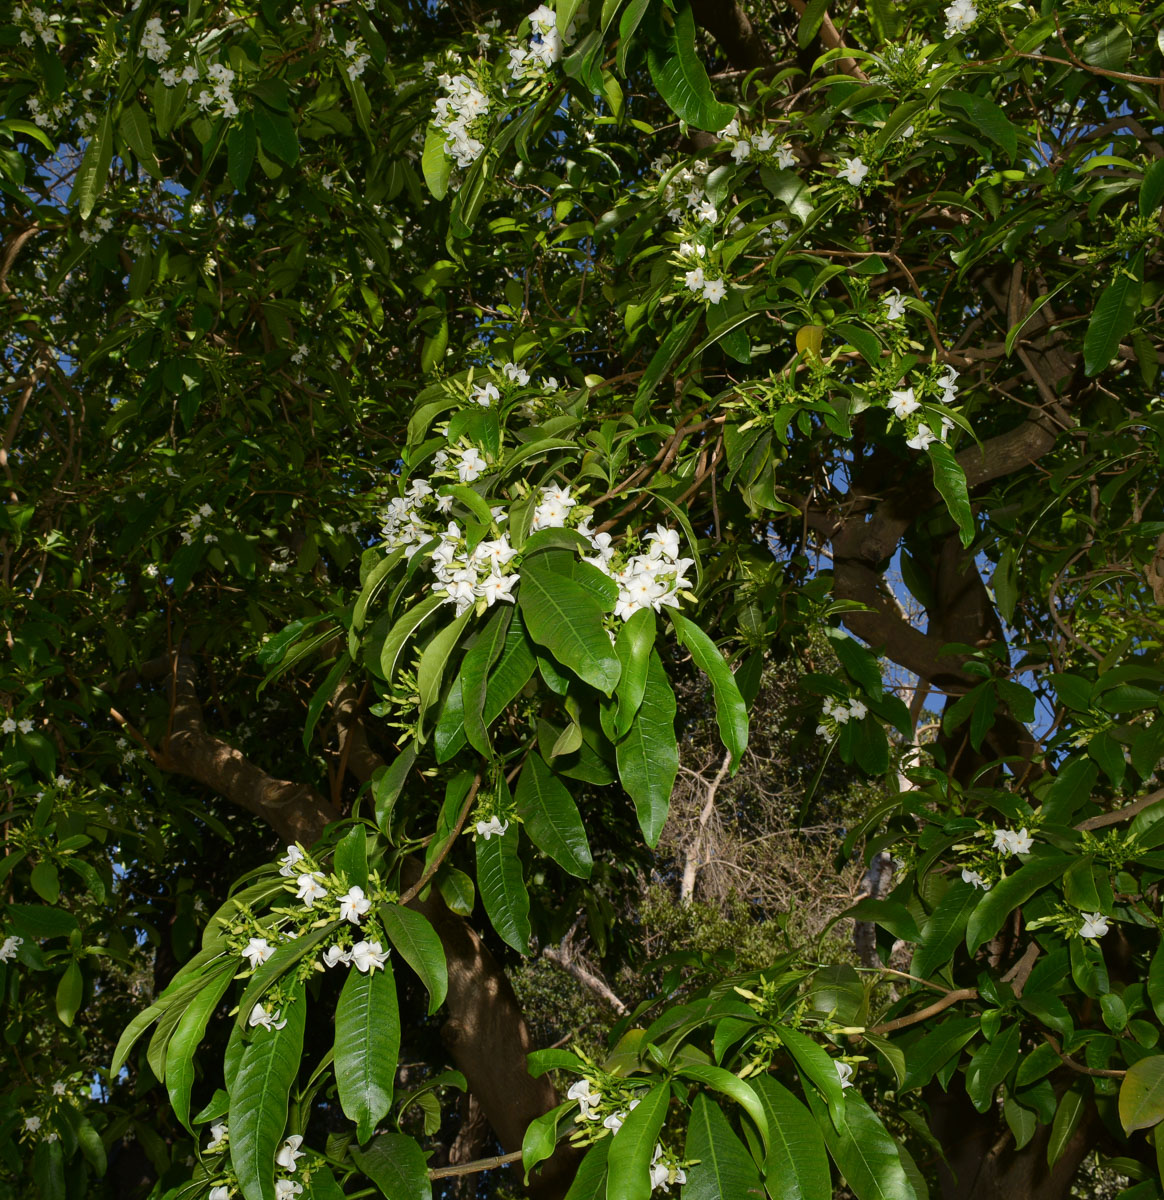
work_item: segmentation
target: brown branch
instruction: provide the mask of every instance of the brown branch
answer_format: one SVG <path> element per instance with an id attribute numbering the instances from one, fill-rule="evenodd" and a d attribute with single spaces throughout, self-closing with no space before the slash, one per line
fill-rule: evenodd
<path id="1" fill-rule="evenodd" d="M 522 1151 L 518 1150 L 513 1152 L 458 1165 L 429 1169 L 428 1176 L 430 1180 L 460 1176 L 482 1172 L 520 1161 L 522 1157 Z"/>
<path id="2" fill-rule="evenodd" d="M 978 997 L 978 990 L 974 988 L 963 988 L 948 993 L 939 1000 L 928 1006 L 911 1014 L 881 1024 L 872 1028 L 874 1034 L 883 1035 L 917 1024 L 934 1016 L 956 1003 Z"/>
<path id="3" fill-rule="evenodd" d="M 1078 1073 L 1094 1077 L 1122 1079 L 1126 1074 L 1126 1070 L 1120 1069 L 1110 1069 L 1092 1068 L 1079 1063 L 1063 1053 L 1058 1043 L 1050 1034 L 1043 1032 L 1042 1037 L 1051 1047 L 1063 1063 L 1072 1070 Z"/>
<path id="4" fill-rule="evenodd" d="M 7 278 L 17 256 L 26 243 L 39 232 L 40 227 L 35 222 L 28 227 L 15 235 L 5 248 L 3 255 L 0 259 L 0 294 L 11 294 L 11 289 L 7 283 Z"/>
<path id="5" fill-rule="evenodd" d="M 1145 809 L 1156 803 L 1164 798 L 1164 789 L 1159 789 L 1118 810 L 1098 815 L 1078 824 L 1074 827 L 1080 831 L 1090 831 L 1129 820 Z"/>
<path id="6" fill-rule="evenodd" d="M 407 890 L 400 898 L 400 904 L 408 904 L 422 892 L 439 868 L 456 842 L 471 810 L 483 777 L 479 771 L 474 779 L 455 825 L 446 840 L 444 845 L 428 866 L 423 871 L 418 881 Z"/>

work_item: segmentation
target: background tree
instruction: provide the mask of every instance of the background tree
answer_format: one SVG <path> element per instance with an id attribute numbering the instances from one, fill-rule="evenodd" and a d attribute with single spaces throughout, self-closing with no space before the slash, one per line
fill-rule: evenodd
<path id="1" fill-rule="evenodd" d="M 6 14 L 0 125 L 0 298 L 6 318 L 0 579 L 5 605 L 0 981 L 6 1027 L 0 1153 L 11 1193 L 223 1196 L 425 1195 L 478 1168 L 477 1110 L 541 1195 L 825 1195 L 838 1183 L 864 1197 L 1064 1196 L 1091 1146 L 1115 1158 L 1137 1198 L 1157 1195 L 1164 977 L 1159 948 L 1162 549 L 1160 371 L 1161 10 L 1120 4 L 782 6 L 618 0 L 535 9 L 267 2 L 166 7 L 18 6 Z M 611 1030 L 610 1057 L 535 1046 L 504 967 L 543 947 L 601 946 L 605 978 L 642 959 L 633 914 L 665 828 L 686 724 L 704 804 L 664 843 L 680 898 L 717 885 L 705 868 L 720 789 L 740 807 L 727 829 L 772 832 L 773 807 L 731 781 L 760 712 L 765 663 L 778 666 L 797 756 L 770 785 L 811 826 L 859 772 L 873 780 L 839 857 L 894 855 L 892 890 L 846 911 L 876 931 L 861 968 L 794 943 L 763 967 L 695 943 Z M 773 920 L 779 897 L 754 891 L 759 918 Z"/>

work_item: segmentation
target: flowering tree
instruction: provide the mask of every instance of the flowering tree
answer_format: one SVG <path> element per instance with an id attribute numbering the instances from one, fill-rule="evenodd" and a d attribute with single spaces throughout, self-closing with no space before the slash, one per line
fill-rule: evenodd
<path id="1" fill-rule="evenodd" d="M 0 989 L 5 1017 L 2 1171 L 10 1194 L 274 1198 L 429 1197 L 445 1177 L 515 1162 L 533 1195 L 638 1199 L 654 1192 L 824 1200 L 841 1181 L 861 1200 L 1064 1195 L 1091 1148 L 1117 1159 L 1136 1199 L 1159 1195 L 1157 1130 L 1164 1113 L 1161 797 L 1164 564 L 1157 310 L 1163 168 L 1159 14 L 1131 5 L 996 3 L 753 6 L 720 0 L 568 0 L 527 13 L 458 3 L 89 5 L 10 9 L 0 121 L 0 300 L 6 313 L 1 564 L 5 610 Z M 612 1029 L 609 1058 L 534 1047 L 501 964 L 586 919 L 661 837 L 679 761 L 675 681 L 698 671 L 712 699 L 727 772 L 739 765 L 766 656 L 798 662 L 801 735 L 884 785 L 845 850 L 893 857 L 891 884 L 844 915 L 876 926 L 877 953 L 862 967 L 787 954 L 746 975 L 695 954 L 671 964 L 659 998 Z M 444 1101 L 469 1090 L 507 1155 L 437 1167 Z M 803 649 L 824 636 L 838 668 L 808 669 Z M 427 1050 L 423 1072 L 400 1068 L 401 1041 Z"/>

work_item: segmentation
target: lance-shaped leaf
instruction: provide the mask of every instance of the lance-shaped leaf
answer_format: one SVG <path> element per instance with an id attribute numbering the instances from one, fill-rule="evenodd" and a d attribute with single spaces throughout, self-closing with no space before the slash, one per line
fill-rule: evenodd
<path id="1" fill-rule="evenodd" d="M 696 624 L 673 610 L 670 614 L 680 643 L 690 651 L 695 662 L 708 677 L 713 689 L 718 727 L 724 745 L 731 755 L 731 767 L 733 772 L 738 769 L 748 736 L 748 713 L 731 670 L 713 641 Z"/>
<path id="2" fill-rule="evenodd" d="M 766 1186 L 772 1200 L 815 1200 L 832 1194 L 828 1157 L 820 1128 L 810 1112 L 786 1089 L 769 1075 L 760 1075 L 749 1081 L 760 1098 L 767 1115 L 770 1137 L 764 1168 Z"/>
<path id="3" fill-rule="evenodd" d="M 349 1151 L 358 1168 L 373 1181 L 388 1200 L 431 1200 L 432 1191 L 424 1152 L 414 1139 L 400 1134 L 385 1133 L 380 1135 L 363 1149 L 352 1147 Z"/>
<path id="4" fill-rule="evenodd" d="M 380 917 L 386 933 L 395 948 L 421 979 L 429 994 L 429 1014 L 434 1013 L 444 1001 L 448 986 L 447 964 L 442 944 L 431 924 L 421 913 L 397 904 L 386 904 L 380 911 Z"/>
<path id="5" fill-rule="evenodd" d="M 655 637 L 657 623 L 655 613 L 647 607 L 635 612 L 622 626 L 616 638 L 615 651 L 622 668 L 616 692 L 618 705 L 614 731 L 616 739 L 625 735 L 643 701 L 647 684 L 648 666 Z"/>
<path id="6" fill-rule="evenodd" d="M 715 132 L 725 127 L 736 113 L 733 107 L 716 100 L 709 77 L 696 49 L 694 18 L 689 4 L 683 2 L 676 5 L 673 24 L 668 28 L 661 22 L 648 48 L 648 65 L 652 79 L 660 95 L 677 116 L 698 129 Z"/>
<path id="7" fill-rule="evenodd" d="M 845 1114 L 845 1100 L 835 1061 L 822 1047 L 802 1033 L 786 1027 L 776 1026 L 775 1031 L 791 1054 L 802 1074 L 816 1086 L 824 1097 L 833 1122 L 838 1128 L 843 1125 Z"/>
<path id="8" fill-rule="evenodd" d="M 502 653 L 513 609 L 503 604 L 495 608 L 476 641 L 466 652 L 459 675 L 464 727 L 468 742 L 481 753 L 488 755 L 491 749 L 484 715 L 489 672 Z"/>
<path id="9" fill-rule="evenodd" d="M 585 829 L 574 800 L 570 793 L 537 752 L 531 751 L 521 772 L 515 792 L 517 809 L 530 840 L 568 872 L 580 878 L 589 878 L 593 864 Z"/>
<path id="10" fill-rule="evenodd" d="M 364 973 L 351 965 L 335 1011 L 335 1071 L 340 1102 L 344 1113 L 357 1124 L 357 1137 L 360 1142 L 367 1141 L 377 1124 L 387 1113 L 391 1104 L 400 1042 L 400 1021 L 394 977 L 389 963 L 385 968 Z"/>
<path id="11" fill-rule="evenodd" d="M 518 831 L 515 823 L 511 823 L 504 835 L 495 834 L 488 838 L 478 836 L 476 843 L 477 883 L 490 921 L 503 940 L 522 953 L 528 953 L 530 933 L 529 915 L 529 898 L 524 881 L 518 850 Z"/>
<path id="12" fill-rule="evenodd" d="M 1070 856 L 1057 854 L 1047 858 L 1032 860 L 1004 879 L 983 896 L 969 918 L 966 931 L 966 948 L 972 954 L 999 931 L 1011 912 L 1024 903 L 1039 890 L 1063 874 L 1072 861 Z"/>
<path id="13" fill-rule="evenodd" d="M 688 1123 L 684 1156 L 687 1160 L 697 1160 L 686 1171 L 687 1181 L 683 1188 L 684 1200 L 745 1200 L 749 1197 L 762 1197 L 764 1193 L 756 1164 L 718 1106 L 700 1092 L 693 1103 Z"/>
<path id="14" fill-rule="evenodd" d="M 250 1041 L 244 1044 L 239 1064 L 230 1091 L 229 1127 L 231 1132 L 230 1156 L 245 1200 L 274 1200 L 275 1155 L 284 1133 L 290 1096 L 302 1058 L 307 1003 L 301 984 L 295 984 L 289 991 L 289 999 L 282 1005 L 280 1021 L 287 1021 L 281 1029 L 256 1027 Z"/>
<path id="15" fill-rule="evenodd" d="M 805 1088 L 806 1096 L 816 1118 L 829 1151 L 845 1182 L 859 1200 L 919 1200 L 903 1163 L 898 1146 L 881 1121 L 860 1095 L 854 1091 L 847 1099 L 844 1121 L 837 1127 L 830 1118 L 823 1103 L 811 1088 Z"/>
<path id="16" fill-rule="evenodd" d="M 674 725 L 677 703 L 659 656 L 652 649 L 649 658 L 642 702 L 625 737 L 616 744 L 616 759 L 621 783 L 634 802 L 644 838 L 652 848 L 657 844 L 667 818 L 671 794 L 678 769 L 678 749 Z"/>
<path id="17" fill-rule="evenodd" d="M 1139 256 L 1128 269 L 1116 268 L 1115 276 L 1102 293 L 1089 320 L 1083 344 L 1086 375 L 1090 377 L 1099 374 L 1117 353 L 1122 339 L 1130 330 L 1138 314 L 1143 274 L 1143 257 Z"/>
<path id="18" fill-rule="evenodd" d="M 1135 1062 L 1129 1069 L 1121 1084 L 1118 1104 L 1121 1123 L 1128 1134 L 1158 1125 L 1164 1118 L 1164 1055 L 1153 1055 Z"/>
<path id="19" fill-rule="evenodd" d="M 113 121 L 111 108 L 107 108 L 83 155 L 69 199 L 69 205 L 76 205 L 83 220 L 88 219 L 105 187 L 108 177 L 114 149 Z"/>
<path id="20" fill-rule="evenodd" d="M 935 486 L 942 497 L 950 514 L 958 528 L 962 545 L 969 546 L 973 540 L 975 530 L 965 474 L 950 448 L 940 441 L 929 444 L 928 451 L 932 467 Z"/>
<path id="21" fill-rule="evenodd" d="M 208 979 L 203 989 L 196 994 L 178 1022 L 168 1047 L 165 1068 L 165 1083 L 175 1114 L 183 1126 L 192 1132 L 189 1117 L 191 1093 L 194 1077 L 194 1056 L 201 1042 L 210 1018 L 233 980 L 237 961 L 231 961 Z"/>
<path id="22" fill-rule="evenodd" d="M 614 1136 L 608 1156 L 608 1170 L 606 1192 L 606 1200 L 648 1200 L 651 1194 L 650 1164 L 666 1115 L 671 1093 L 669 1084 L 665 1082 L 656 1085 L 629 1114 Z"/>
<path id="23" fill-rule="evenodd" d="M 619 680 L 620 666 L 603 624 L 604 606 L 591 591 L 566 575 L 556 571 L 547 561 L 548 555 L 538 555 L 522 565 L 519 602 L 531 639 L 547 648 L 558 662 L 607 695 L 611 695 Z"/>

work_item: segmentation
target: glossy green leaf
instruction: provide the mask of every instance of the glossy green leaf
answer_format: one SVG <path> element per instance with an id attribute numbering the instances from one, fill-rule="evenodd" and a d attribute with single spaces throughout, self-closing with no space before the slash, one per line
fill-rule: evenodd
<path id="1" fill-rule="evenodd" d="M 615 737 L 620 738 L 627 732 L 643 701 L 647 685 L 648 666 L 655 637 L 657 623 L 655 614 L 650 608 L 636 610 L 622 625 L 617 634 L 615 649 L 622 670 L 616 690 L 618 706 L 615 724 Z"/>
<path id="2" fill-rule="evenodd" d="M 431 1200 L 432 1190 L 425 1153 L 414 1139 L 398 1133 L 382 1133 L 364 1148 L 350 1147 L 349 1152 L 358 1169 L 372 1180 L 386 1200 Z"/>
<path id="3" fill-rule="evenodd" d="M 679 642 L 689 650 L 695 662 L 708 677 L 713 689 L 718 727 L 725 748 L 730 752 L 733 772 L 739 767 L 748 737 L 748 718 L 747 709 L 737 687 L 731 670 L 713 641 L 696 624 L 677 612 L 670 612 Z"/>
<path id="4" fill-rule="evenodd" d="M 770 1139 L 764 1165 L 765 1183 L 771 1200 L 812 1200 L 831 1195 L 831 1181 L 827 1153 L 820 1127 L 804 1105 L 770 1075 L 759 1075 L 749 1081 L 763 1104 L 768 1120 Z"/>
<path id="5" fill-rule="evenodd" d="M 528 953 L 530 936 L 529 901 L 518 851 L 518 833 L 516 824 L 511 822 L 506 834 L 485 838 L 478 835 L 476 842 L 477 883 L 486 911 L 494 928 L 504 941 L 523 954 Z"/>
<path id="6" fill-rule="evenodd" d="M 969 918 L 965 941 L 968 951 L 972 954 L 999 931 L 1010 914 L 1038 891 L 1062 874 L 1071 861 L 1068 856 L 1054 855 L 1050 857 L 1032 860 L 1004 879 L 983 896 Z"/>
<path id="7" fill-rule="evenodd" d="M 573 797 L 536 751 L 531 751 L 519 777 L 514 795 L 518 814 L 531 841 L 569 873 L 580 878 L 589 878 L 593 863 L 585 829 Z"/>
<path id="8" fill-rule="evenodd" d="M 448 987 L 448 975 L 445 953 L 439 937 L 426 917 L 412 909 L 396 904 L 385 904 L 378 912 L 386 933 L 393 946 L 420 978 L 429 993 L 429 1014 L 435 1013 L 444 1001 Z"/>
<path id="9" fill-rule="evenodd" d="M 996 1090 L 1016 1064 L 1018 1059 L 1022 1028 L 1020 1024 L 1014 1023 L 996 1035 L 991 1042 L 984 1042 L 971 1058 L 966 1069 L 966 1091 L 978 1112 L 984 1112 L 991 1106 Z"/>
<path id="10" fill-rule="evenodd" d="M 683 1188 L 683 1200 L 744 1200 L 748 1197 L 763 1198 L 764 1190 L 756 1164 L 718 1106 L 701 1093 L 695 1097 L 688 1120 L 684 1157 L 688 1160 L 698 1160 L 686 1169 L 687 1181 Z"/>
<path id="11" fill-rule="evenodd" d="M 350 965 L 337 1005 L 335 1016 L 335 1072 L 340 1103 L 345 1115 L 357 1123 L 357 1141 L 365 1143 L 391 1106 L 400 1044 L 400 1020 L 394 977 L 390 960 L 383 969 L 362 972 Z"/>
<path id="12" fill-rule="evenodd" d="M 673 24 L 650 42 L 647 59 L 652 79 L 660 95 L 676 115 L 697 129 L 715 132 L 727 125 L 735 113 L 734 107 L 716 101 L 710 82 L 695 45 L 695 22 L 689 4 L 680 0 L 675 7 Z"/>
<path id="13" fill-rule="evenodd" d="M 817 1043 L 802 1033 L 787 1027 L 775 1026 L 774 1030 L 793 1058 L 798 1068 L 819 1090 L 823 1096 L 833 1121 L 839 1129 L 843 1124 L 845 1119 L 845 1102 L 844 1091 L 836 1067 L 836 1061 Z"/>
<path id="14" fill-rule="evenodd" d="M 935 485 L 958 529 L 963 546 L 969 546 L 974 540 L 975 526 L 970 504 L 965 474 L 950 448 L 940 441 L 934 441 L 928 448 Z"/>
<path id="15" fill-rule="evenodd" d="M 678 747 L 674 727 L 677 703 L 658 653 L 652 650 L 649 657 L 642 702 L 626 735 L 617 743 L 615 750 L 620 782 L 633 801 L 645 841 L 652 847 L 657 844 L 668 815 L 671 795 L 679 763 Z"/>
<path id="16" fill-rule="evenodd" d="M 845 1118 L 839 1128 L 829 1118 L 823 1103 L 811 1088 L 806 1088 L 806 1095 L 822 1133 L 827 1147 L 845 1182 L 858 1200 L 919 1200 L 902 1162 L 898 1146 L 881 1121 L 855 1089 L 847 1097 Z"/>
<path id="17" fill-rule="evenodd" d="M 175 1114 L 182 1125 L 192 1132 L 189 1116 L 191 1091 L 195 1077 L 194 1061 L 210 1020 L 233 980 L 235 964 L 231 963 L 208 978 L 203 989 L 197 993 L 180 1018 L 168 1046 L 165 1067 L 165 1085 Z"/>
<path id="18" fill-rule="evenodd" d="M 1097 375 L 1105 369 L 1118 352 L 1121 341 L 1129 332 L 1137 317 L 1142 286 L 1143 259 L 1141 255 L 1130 268 L 1117 268 L 1114 279 L 1104 289 L 1090 316 L 1083 344 L 1085 371 L 1089 377 Z"/>
<path id="19" fill-rule="evenodd" d="M 665 1082 L 656 1083 L 629 1114 L 613 1138 L 607 1160 L 606 1200 L 648 1200 L 651 1195 L 650 1164 L 666 1116 L 671 1094 L 670 1085 Z"/>
<path id="20" fill-rule="evenodd" d="M 88 143 L 76 175 L 68 202 L 70 207 L 76 206 L 82 219 L 88 220 L 107 183 L 114 150 L 113 121 L 112 110 L 107 107 Z"/>
<path id="21" fill-rule="evenodd" d="M 1157 1054 L 1140 1059 L 1129 1067 L 1120 1087 L 1118 1104 L 1120 1120 L 1125 1132 L 1130 1134 L 1137 1130 L 1154 1127 L 1164 1120 L 1164 1055 Z"/>

